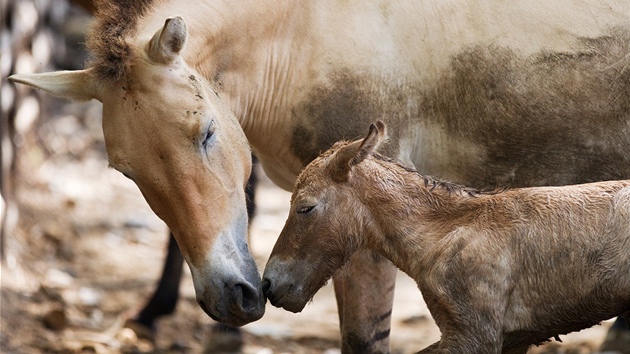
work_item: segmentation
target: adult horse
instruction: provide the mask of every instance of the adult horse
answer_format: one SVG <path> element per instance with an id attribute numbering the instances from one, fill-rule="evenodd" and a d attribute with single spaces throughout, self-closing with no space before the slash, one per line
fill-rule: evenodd
<path id="1" fill-rule="evenodd" d="M 591 3 L 578 0 L 510 2 L 488 0 L 420 1 L 199 1 L 194 7 L 177 0 L 140 0 L 103 4 L 88 43 L 95 59 L 82 71 L 17 76 L 13 79 L 70 98 L 103 101 L 103 126 L 110 165 L 135 180 L 150 206 L 169 225 L 192 271 L 198 302 L 213 318 L 232 324 L 242 324 L 262 316 L 263 304 L 258 276 L 246 246 L 246 218 L 242 187 L 250 167 L 247 139 L 271 180 L 288 191 L 302 167 L 338 140 L 359 137 L 372 120 L 383 119 L 390 128 L 390 141 L 383 152 L 432 175 L 476 187 L 554 185 L 630 177 L 630 2 L 613 0 Z M 344 352 L 387 352 L 396 267 L 382 258 L 368 253 L 355 254 L 346 272 L 335 277 Z"/>

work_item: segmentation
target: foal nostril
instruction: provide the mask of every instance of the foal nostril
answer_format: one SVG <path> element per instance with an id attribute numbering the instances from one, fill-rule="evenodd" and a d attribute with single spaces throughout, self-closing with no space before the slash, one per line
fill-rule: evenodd
<path id="1" fill-rule="evenodd" d="M 270 288 L 271 284 L 269 280 L 268 279 L 264 279 L 262 285 L 262 290 L 265 295 L 267 294 Z"/>

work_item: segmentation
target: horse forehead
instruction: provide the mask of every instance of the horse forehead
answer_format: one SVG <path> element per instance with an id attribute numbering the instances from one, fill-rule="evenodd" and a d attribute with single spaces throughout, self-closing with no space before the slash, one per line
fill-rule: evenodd
<path id="1" fill-rule="evenodd" d="M 130 73 L 128 81 L 132 88 L 135 88 L 141 92 L 154 93 L 158 95 L 187 97 L 196 100 L 202 98 L 203 87 L 201 77 L 195 70 L 187 67 L 181 62 L 176 65 L 163 66 L 153 64 L 141 58 L 135 62 L 134 70 Z"/>
<path id="2" fill-rule="evenodd" d="M 169 122 L 178 122 L 192 128 L 198 126 L 200 118 L 206 115 L 216 113 L 211 109 L 212 103 L 205 98 L 210 97 L 198 74 L 185 68 L 174 68 L 161 67 L 147 63 L 139 63 L 128 76 L 114 84 L 109 92 L 111 100 L 107 103 L 112 109 L 113 114 L 124 117 L 128 119 L 143 120 L 143 125 L 149 125 L 153 123 L 161 124 Z"/>

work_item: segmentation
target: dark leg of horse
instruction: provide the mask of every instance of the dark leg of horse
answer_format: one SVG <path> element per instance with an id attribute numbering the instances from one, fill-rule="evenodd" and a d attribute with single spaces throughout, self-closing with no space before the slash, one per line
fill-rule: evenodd
<path id="1" fill-rule="evenodd" d="M 155 291 L 149 301 L 135 318 L 134 321 L 154 331 L 154 322 L 159 317 L 173 313 L 179 297 L 179 288 L 183 267 L 184 259 L 172 233 L 169 236 L 168 250 L 162 274 Z"/>
<path id="2" fill-rule="evenodd" d="M 256 170 L 256 166 L 258 162 L 257 158 L 252 154 L 252 163 L 253 167 L 245 189 L 246 199 L 246 203 L 248 216 L 248 220 L 250 224 L 255 214 L 256 208 L 254 197 L 255 197 L 255 190 L 258 183 L 257 173 Z"/>

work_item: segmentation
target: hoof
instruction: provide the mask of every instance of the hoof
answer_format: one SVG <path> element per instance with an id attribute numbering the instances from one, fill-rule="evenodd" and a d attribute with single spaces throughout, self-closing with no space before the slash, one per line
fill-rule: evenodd
<path id="1" fill-rule="evenodd" d="M 138 339 L 148 340 L 153 343 L 155 339 L 155 330 L 139 322 L 134 319 L 127 319 L 122 327 L 131 329 L 135 334 Z"/>
<path id="2" fill-rule="evenodd" d="M 240 329 L 219 324 L 216 324 L 207 338 L 203 353 L 206 354 L 231 353 L 241 353 L 243 344 L 243 340 Z"/>

